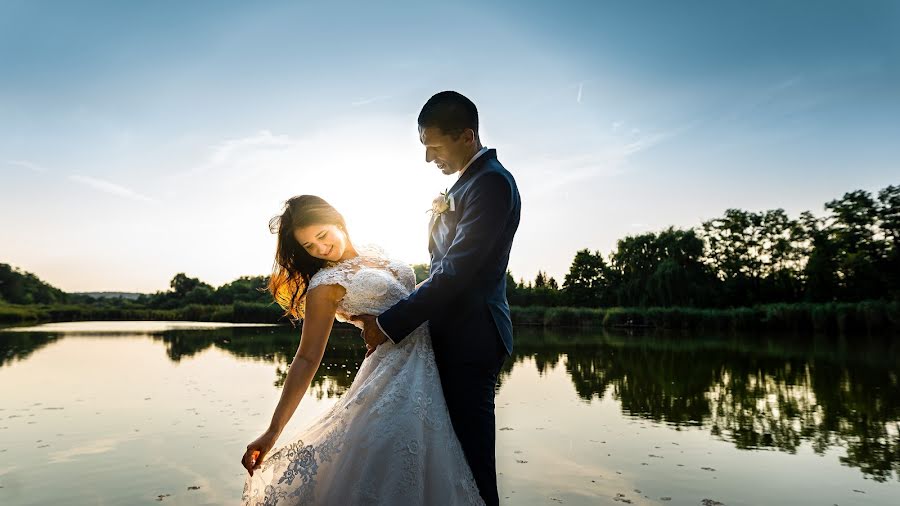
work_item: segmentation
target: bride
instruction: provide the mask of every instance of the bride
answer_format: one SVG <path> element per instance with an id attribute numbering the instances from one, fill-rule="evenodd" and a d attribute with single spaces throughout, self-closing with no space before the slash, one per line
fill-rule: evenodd
<path id="1" fill-rule="evenodd" d="M 353 317 L 364 314 L 379 314 L 414 291 L 415 277 L 411 266 L 388 257 L 376 247 L 355 247 L 350 240 L 342 216 L 320 197 L 305 195 L 289 199 L 282 214 L 272 219 L 270 228 L 278 237 L 275 267 L 268 286 L 277 301 L 292 317 L 303 319 L 300 343 L 285 380 L 283 390 L 267 431 L 248 445 L 241 463 L 248 472 L 242 495 L 243 505 L 308 504 L 350 505 L 355 504 L 484 504 L 450 421 L 435 363 L 427 321 L 397 345 L 387 342 L 368 354 L 353 382 L 333 408 L 272 452 L 274 445 L 307 390 L 322 359 L 334 319 L 359 325 Z"/>

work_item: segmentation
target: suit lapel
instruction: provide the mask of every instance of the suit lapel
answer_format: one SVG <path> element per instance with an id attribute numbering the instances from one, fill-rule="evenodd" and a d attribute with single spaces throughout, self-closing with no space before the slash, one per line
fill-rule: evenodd
<path id="1" fill-rule="evenodd" d="M 472 176 L 483 169 L 486 161 L 490 158 L 496 159 L 496 149 L 488 149 L 469 166 L 448 191 L 448 195 L 452 195 L 456 204 L 454 212 L 458 212 L 459 208 L 460 196 L 464 193 L 463 186 L 467 180 L 471 179 Z M 429 239 L 430 243 L 435 240 L 434 233 L 434 227 L 440 219 L 440 215 L 432 214 L 429 227 Z"/>
<path id="2" fill-rule="evenodd" d="M 472 162 L 472 163 L 453 185 L 449 191 L 451 193 L 460 188 L 464 182 L 471 178 L 475 174 L 481 170 L 484 166 L 486 161 L 490 158 L 496 158 L 496 149 L 489 149 L 482 154 L 482 155 Z"/>
<path id="3" fill-rule="evenodd" d="M 430 216 L 430 221 L 428 229 L 429 229 L 429 232 L 433 230 L 434 225 L 436 224 L 438 218 L 437 214 L 432 213 L 431 218 Z"/>

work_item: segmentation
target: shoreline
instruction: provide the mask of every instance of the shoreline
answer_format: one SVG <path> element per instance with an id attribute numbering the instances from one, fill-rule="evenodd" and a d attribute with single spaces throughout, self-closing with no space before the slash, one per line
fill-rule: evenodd
<path id="1" fill-rule="evenodd" d="M 822 334 L 881 334 L 900 335 L 900 300 L 869 300 L 860 302 L 802 303 L 787 303 L 723 309 L 675 307 L 624 308 L 619 307 L 601 308 L 526 306 L 511 306 L 513 326 L 562 329 L 610 328 L 644 330 L 690 330 L 728 332 L 749 331 L 781 331 Z M 78 321 L 184 321 L 237 324 L 291 324 L 282 315 L 281 309 L 271 304 L 237 302 L 229 305 L 190 305 L 180 308 L 162 310 L 139 307 L 118 307 L 102 305 L 22 305 L 0 304 L 0 326 L 13 327 L 18 325 Z M 353 328 L 348 324 L 336 323 L 335 328 Z"/>

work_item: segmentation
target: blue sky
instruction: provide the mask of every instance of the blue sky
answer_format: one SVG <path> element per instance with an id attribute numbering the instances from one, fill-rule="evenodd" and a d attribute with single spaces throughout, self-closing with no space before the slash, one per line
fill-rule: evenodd
<path id="1" fill-rule="evenodd" d="M 287 198 L 300 193 L 319 193 L 344 213 L 356 242 L 375 242 L 409 262 L 427 261 L 426 210 L 434 196 L 454 181 L 425 163 L 414 120 L 423 102 L 435 92 L 450 88 L 468 95 L 480 108 L 483 140 L 517 178 L 523 201 L 522 220 L 509 266 L 515 276 L 530 278 L 541 268 L 561 281 L 578 248 L 610 252 L 621 237 L 671 226 L 690 228 L 731 208 L 822 212 L 823 203 L 854 189 L 876 190 L 900 180 L 900 3 L 886 1 L 656 2 L 53 2 L 0 0 L 0 261 L 26 269 L 67 291 L 166 289 L 172 275 L 182 271 L 216 285 L 271 269 L 274 241 L 265 224 Z"/>

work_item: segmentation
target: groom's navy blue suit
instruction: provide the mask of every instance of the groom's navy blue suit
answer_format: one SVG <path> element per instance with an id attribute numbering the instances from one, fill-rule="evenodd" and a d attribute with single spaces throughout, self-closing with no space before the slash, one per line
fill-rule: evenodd
<path id="1" fill-rule="evenodd" d="M 506 273 L 512 242 L 520 220 L 520 198 L 514 178 L 497 160 L 496 151 L 491 148 L 473 161 L 449 191 L 455 206 L 432 220 L 429 250 L 431 257 L 430 277 L 406 298 L 378 316 L 378 324 L 393 342 L 399 342 L 424 322 L 428 321 L 439 372 L 452 423 L 484 500 L 490 505 L 499 503 L 496 478 L 494 402 L 495 385 L 501 366 L 513 347 L 511 318 L 506 293 Z"/>

